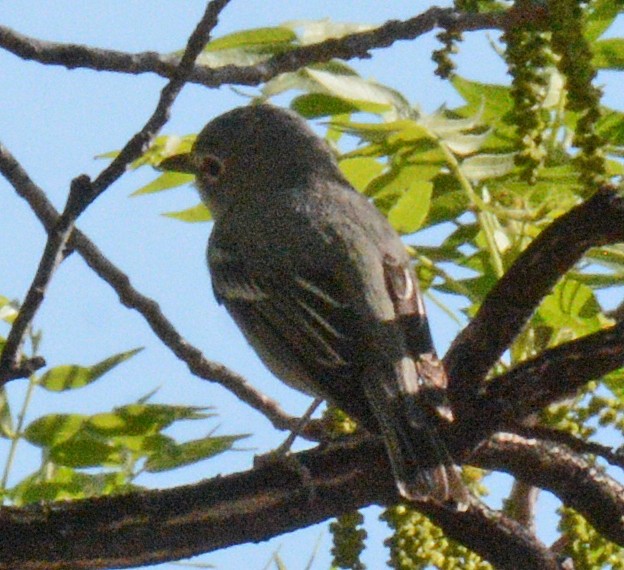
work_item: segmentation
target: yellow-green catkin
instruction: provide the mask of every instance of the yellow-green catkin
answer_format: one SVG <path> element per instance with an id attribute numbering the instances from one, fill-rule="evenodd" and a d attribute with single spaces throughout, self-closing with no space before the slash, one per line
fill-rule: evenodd
<path id="1" fill-rule="evenodd" d="M 601 115 L 600 104 L 601 90 L 592 84 L 596 74 L 592 62 L 592 53 L 588 42 L 584 35 L 584 15 L 581 0 L 548 0 L 553 52 L 557 54 L 557 67 L 566 79 L 566 88 L 567 92 L 566 109 L 578 115 L 573 143 L 579 150 L 579 154 L 575 161 L 579 170 L 581 180 L 587 190 L 591 192 L 606 181 L 605 141 L 595 128 Z"/>
<path id="2" fill-rule="evenodd" d="M 575 570 L 624 570 L 624 549 L 602 537 L 579 513 L 563 506 L 559 511 L 560 517 L 559 529 L 564 535 L 565 539 L 561 542 L 565 545 L 562 551 L 563 555 L 572 558 Z"/>
<path id="3" fill-rule="evenodd" d="M 390 557 L 389 566 L 397 570 L 424 570 L 432 567 L 442 570 L 492 570 L 492 566 L 477 555 L 458 543 L 445 537 L 441 529 L 435 525 L 423 515 L 412 509 L 406 504 L 400 504 L 386 510 L 380 517 L 394 531 L 392 536 L 385 541 L 390 550 Z"/>
<path id="4" fill-rule="evenodd" d="M 362 526 L 364 519 L 362 515 L 358 510 L 338 517 L 335 522 L 331 523 L 329 527 L 333 537 L 333 545 L 331 551 L 333 558 L 333 567 L 337 568 L 353 570 L 363 570 L 367 567 L 360 561 L 360 556 L 365 547 L 366 531 Z"/>
<path id="5" fill-rule="evenodd" d="M 547 153 L 544 143 L 544 134 L 548 124 L 549 116 L 543 105 L 548 91 L 549 75 L 548 69 L 553 63 L 548 39 L 545 33 L 534 29 L 511 28 L 503 34 L 503 40 L 507 46 L 505 56 L 512 79 L 511 95 L 514 102 L 513 117 L 517 132 L 520 149 L 516 156 L 516 163 L 521 169 L 521 178 L 531 184 L 535 184 L 541 167 L 545 161 Z"/>
<path id="6" fill-rule="evenodd" d="M 366 531 L 362 526 L 364 520 L 362 515 L 358 510 L 338 517 L 329 527 L 334 542 L 331 551 L 333 558 L 332 567 L 351 570 L 365 570 L 365 565 L 360 561 L 360 556 L 365 547 Z M 339 438 L 352 434 L 357 428 L 356 423 L 346 414 L 341 410 L 333 406 L 328 406 L 323 418 L 326 430 L 330 438 Z"/>

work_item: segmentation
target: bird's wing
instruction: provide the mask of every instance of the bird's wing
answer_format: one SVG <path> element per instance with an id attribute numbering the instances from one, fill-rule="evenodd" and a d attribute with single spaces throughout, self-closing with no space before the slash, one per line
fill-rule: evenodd
<path id="1" fill-rule="evenodd" d="M 403 375 L 402 381 L 413 383 L 404 390 L 417 398 L 419 407 L 427 411 L 432 411 L 440 417 L 448 421 L 452 420 L 452 413 L 446 401 L 447 375 L 435 351 L 432 340 L 424 303 L 416 278 L 411 269 L 406 263 L 388 255 L 383 259 L 384 274 L 387 290 L 395 309 L 396 321 L 403 331 L 406 352 L 411 356 L 415 364 L 416 376 L 412 380 L 409 375 Z"/>
<path id="2" fill-rule="evenodd" d="M 267 266 L 267 262 L 258 268 L 253 261 L 243 259 L 234 252 L 214 246 L 210 252 L 210 265 L 214 292 L 218 301 L 224 304 L 257 352 L 274 373 L 295 387 L 325 397 L 329 394 L 334 403 L 348 412 L 354 412 L 350 402 L 357 393 L 353 381 L 347 381 L 354 373 L 355 355 L 358 345 L 354 338 L 358 331 L 358 318 L 345 295 L 344 288 L 337 283 L 336 276 L 328 272 L 290 268 L 287 272 L 283 268 Z"/>

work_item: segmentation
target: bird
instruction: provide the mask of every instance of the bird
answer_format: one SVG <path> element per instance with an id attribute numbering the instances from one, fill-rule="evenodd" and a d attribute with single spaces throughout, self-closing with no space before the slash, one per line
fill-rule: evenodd
<path id="1" fill-rule="evenodd" d="M 207 259 L 216 301 L 223 304 L 257 354 L 275 376 L 295 389 L 323 399 L 343 410 L 366 431 L 382 436 L 400 497 L 409 501 L 426 500 L 460 503 L 466 500 L 466 489 L 440 434 L 440 427 L 453 418 L 445 398 L 447 376 L 433 346 L 422 296 L 406 246 L 387 220 L 367 198 L 352 187 L 340 171 L 334 152 L 296 112 L 266 103 L 238 107 L 211 120 L 198 135 L 190 152 L 168 157 L 160 163 L 159 169 L 193 174 L 201 198 L 211 212 L 214 222 L 207 249 Z"/>

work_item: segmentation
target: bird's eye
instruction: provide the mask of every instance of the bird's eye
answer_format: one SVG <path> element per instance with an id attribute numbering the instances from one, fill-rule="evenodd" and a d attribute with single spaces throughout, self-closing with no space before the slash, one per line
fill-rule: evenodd
<path id="1" fill-rule="evenodd" d="M 207 177 L 211 179 L 216 179 L 223 173 L 224 169 L 224 164 L 219 159 L 212 155 L 207 155 L 202 158 L 200 165 L 200 171 Z"/>

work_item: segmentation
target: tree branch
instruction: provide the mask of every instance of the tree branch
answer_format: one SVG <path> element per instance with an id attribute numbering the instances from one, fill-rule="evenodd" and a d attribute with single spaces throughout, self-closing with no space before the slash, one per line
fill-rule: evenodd
<path id="1" fill-rule="evenodd" d="M 518 420 L 544 408 L 550 404 L 575 394 L 588 382 L 624 365 L 624 321 L 612 327 L 560 345 L 542 352 L 537 356 L 520 364 L 505 374 L 495 378 L 487 384 L 482 398 L 508 417 Z"/>
<path id="2" fill-rule="evenodd" d="M 477 394 L 486 375 L 527 322 L 538 305 L 564 273 L 570 269 L 589 248 L 616 242 L 624 241 L 624 197 L 613 188 L 604 187 L 588 200 L 577 206 L 559 218 L 546 228 L 517 259 L 513 265 L 488 294 L 477 314 L 454 341 L 444 359 L 450 380 L 450 396 L 459 412 L 474 407 L 478 398 Z"/>
<path id="3" fill-rule="evenodd" d="M 611 447 L 591 441 L 586 441 L 570 433 L 545 426 L 536 425 L 527 426 L 516 422 L 509 425 L 507 430 L 523 437 L 526 439 L 538 439 L 552 442 L 562 445 L 579 454 L 589 454 L 594 455 L 603 459 L 611 465 L 624 469 L 624 455 Z"/>
<path id="4" fill-rule="evenodd" d="M 519 26 L 529 23 L 537 25 L 545 20 L 545 11 L 530 5 L 531 10 L 514 8 L 504 11 L 481 14 L 465 13 L 434 7 L 415 17 L 404 21 L 392 20 L 372 30 L 352 34 L 336 39 L 329 39 L 319 43 L 297 48 L 269 59 L 256 65 L 240 67 L 229 65 L 214 69 L 196 65 L 187 78 L 188 82 L 214 87 L 225 84 L 258 85 L 284 72 L 295 71 L 311 63 L 325 62 L 335 58 L 347 60 L 355 58 L 369 58 L 371 50 L 390 46 L 397 41 L 414 39 L 429 32 L 437 27 L 450 27 L 458 31 L 475 31 L 487 29 L 504 29 L 510 26 Z M 0 26 L 0 46 L 23 59 L 37 61 L 43 64 L 64 66 L 69 69 L 82 68 L 133 74 L 154 73 L 168 78 L 174 75 L 178 59 L 172 56 L 148 52 L 132 54 L 117 51 L 94 48 L 82 45 L 51 42 L 28 37 L 4 26 Z"/>
<path id="5" fill-rule="evenodd" d="M 526 439 L 514 434 L 498 434 L 481 446 L 474 455 L 470 462 L 480 467 L 508 472 L 528 484 L 551 491 L 566 505 L 581 513 L 595 528 L 602 536 L 624 547 L 624 487 L 616 481 L 573 453 L 564 446 L 532 439 Z"/>
<path id="6" fill-rule="evenodd" d="M 349 442 L 339 446 L 302 452 L 294 456 L 300 465 L 298 470 L 288 462 L 269 463 L 250 471 L 173 489 L 90 499 L 50 505 L 0 509 L 1 570 L 26 570 L 39 569 L 123 567 L 174 560 L 238 544 L 265 540 L 371 504 L 392 504 L 398 499 L 383 445 L 377 440 Z M 424 500 L 415 506 L 444 529 L 446 534 L 462 542 L 501 569 L 545 570 L 558 568 L 555 555 L 516 522 L 477 503 L 462 512 Z M 509 452 L 499 445 L 482 452 L 492 465 Z M 565 468 L 558 455 L 543 461 L 546 472 Z M 530 444 L 516 441 L 517 453 L 521 458 Z M 525 473 L 521 461 L 515 461 L 517 476 Z M 601 524 L 623 524 L 608 520 Z M 592 487 L 589 479 L 584 487 Z"/>
<path id="7" fill-rule="evenodd" d="M 168 120 L 171 106 L 184 86 L 195 65 L 195 61 L 210 38 L 210 34 L 217 24 L 220 13 L 230 0 L 210 0 L 200 21 L 189 38 L 183 55 L 179 63 L 174 69 L 169 82 L 162 90 L 156 109 L 140 131 L 133 136 L 114 159 L 100 174 L 93 182 L 91 195 L 84 201 L 81 212 L 123 174 L 130 163 L 141 156 L 153 138 Z"/>
<path id="8" fill-rule="evenodd" d="M 126 307 L 137 310 L 141 314 L 157 337 L 179 358 L 186 363 L 192 373 L 200 378 L 218 383 L 269 419 L 277 429 L 293 429 L 299 421 L 285 413 L 275 401 L 258 391 L 242 377 L 221 364 L 206 359 L 199 350 L 187 342 L 164 315 L 155 301 L 141 293 L 133 287 L 127 275 L 107 259 L 86 235 L 76 228 L 73 232 L 68 245 L 79 253 L 96 274 L 111 286 Z M 47 198 L 44 192 L 31 180 L 26 172 L 8 150 L 0 144 L 0 171 L 21 197 L 25 199 L 46 230 L 52 231 L 59 219 L 59 214 Z"/>
<path id="9" fill-rule="evenodd" d="M 75 221 L 86 208 L 118 178 L 124 173 L 128 165 L 142 154 L 143 150 L 162 126 L 168 119 L 170 107 L 186 82 L 186 77 L 193 69 L 195 60 L 209 39 L 209 34 L 216 25 L 219 13 L 230 0 L 210 0 L 202 18 L 189 39 L 183 56 L 175 70 L 173 77 L 163 89 L 156 108 L 151 117 L 140 131 L 134 135 L 108 167 L 92 183 L 85 174 L 73 180 L 64 211 L 56 220 L 53 227 L 48 230 L 48 238 L 37 271 L 12 327 L 0 358 L 0 386 L 7 381 L 23 374 L 19 353 L 25 336 L 37 311 L 41 305 L 54 272 L 63 260 L 65 255 L 64 250 L 72 232 Z"/>
<path id="10" fill-rule="evenodd" d="M 13 323 L 0 358 L 0 386 L 8 381 L 17 377 L 23 377 L 24 367 L 20 353 L 26 334 L 31 325 L 37 311 L 41 305 L 54 273 L 65 257 L 65 249 L 73 228 L 76 217 L 79 213 L 79 197 L 90 184 L 88 176 L 80 176 L 72 181 L 70 192 L 63 212 L 57 219 L 53 227 L 48 233 L 47 241 L 35 276 Z M 33 361 L 29 360 L 30 364 L 26 369 L 32 368 Z"/>

